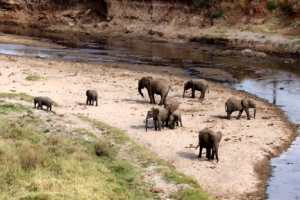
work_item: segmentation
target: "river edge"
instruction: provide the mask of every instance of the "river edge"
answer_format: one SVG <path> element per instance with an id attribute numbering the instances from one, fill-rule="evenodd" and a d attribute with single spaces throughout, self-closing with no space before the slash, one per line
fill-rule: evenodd
<path id="1" fill-rule="evenodd" d="M 237 198 L 236 193 L 233 199 L 247 199 L 251 197 L 257 198 L 266 197 L 265 191 L 266 187 L 266 182 L 271 175 L 271 171 L 272 169 L 268 161 L 270 158 L 278 156 L 283 151 L 288 148 L 297 135 L 297 126 L 288 120 L 283 111 L 272 104 L 253 95 L 217 84 L 210 82 L 217 94 L 208 95 L 207 98 L 215 99 L 218 103 L 225 100 L 226 96 L 233 94 L 241 96 L 246 95 L 260 102 L 259 104 L 270 109 L 270 116 L 276 115 L 280 118 L 275 120 L 274 118 L 271 119 L 266 116 L 259 115 L 259 119 L 263 119 L 265 117 L 264 122 L 269 130 L 262 130 L 269 132 L 281 130 L 288 132 L 288 135 L 276 136 L 277 139 L 273 138 L 279 145 L 270 145 L 270 141 L 264 141 L 259 145 L 263 146 L 264 150 L 259 150 L 260 153 L 265 152 L 261 160 L 255 162 L 253 165 L 254 170 L 259 181 L 255 185 L 257 190 L 237 195 L 242 198 Z M 1 76 L 5 77 L 13 72 L 23 74 L 20 78 L 24 77 L 27 74 L 37 72 L 49 79 L 49 83 L 54 84 L 53 78 L 57 81 L 59 80 L 53 72 L 60 73 L 62 74 L 59 76 L 65 76 L 71 72 L 64 72 L 65 66 L 69 66 L 71 71 L 74 72 L 72 68 L 80 74 L 80 70 L 84 70 L 86 74 L 88 72 L 81 67 L 77 66 L 76 62 L 57 61 L 48 59 L 7 56 L 1 56 L 3 58 L 2 64 L 7 67 L 1 67 Z M 169 68 L 160 67 L 159 72 L 153 73 L 154 69 L 157 70 L 157 67 L 147 66 L 147 70 L 138 69 L 137 66 L 131 66 L 120 64 L 103 64 L 99 67 L 97 63 L 84 63 L 81 65 L 87 65 L 88 68 L 97 71 L 101 69 L 93 69 L 96 67 L 102 68 L 101 76 L 109 77 L 114 76 L 118 78 L 132 73 L 135 81 L 139 77 L 151 74 L 155 76 L 162 76 L 177 79 L 173 82 L 178 86 L 177 89 L 181 91 L 181 86 L 184 80 L 188 79 L 184 73 L 175 70 L 171 72 Z M 102 120 L 119 128 L 125 129 L 127 133 L 142 145 L 146 146 L 155 152 L 162 158 L 172 162 L 172 157 L 171 159 L 165 155 L 160 155 L 159 154 L 160 149 L 167 148 L 162 145 L 157 147 L 154 143 L 148 146 L 148 139 L 147 142 L 140 141 L 144 134 L 143 130 L 132 130 L 132 126 L 135 124 L 141 123 L 141 119 L 139 118 L 130 126 L 126 125 L 126 123 L 120 125 L 112 120 L 102 119 L 95 112 L 93 116 Z M 204 121 L 214 120 L 218 122 L 213 125 L 214 128 L 222 130 L 229 125 L 233 125 L 233 119 L 228 122 L 218 115 L 218 110 L 224 107 L 219 106 L 215 114 L 211 115 L 209 109 L 200 110 L 195 107 L 192 112 L 196 115 L 205 115 Z M 2 82 L 1 85 L 2 89 L 8 92 L 13 88 L 18 88 L 17 90 L 26 90 L 30 93 L 36 93 L 37 96 L 40 91 L 35 89 L 34 85 L 39 83 L 33 83 L 29 91 L 28 85 L 21 79 L 14 83 L 12 78 L 5 79 L 6 85 Z M 49 44 L 33 40 L 29 38 L 5 35 L 5 37 L 0 39 L 1 41 L 9 43 L 9 41 L 18 42 L 22 44 L 50 45 Z M 67 106 L 67 102 L 62 99 L 52 89 L 45 86 L 48 89 L 42 89 L 42 91 L 49 90 L 47 93 L 54 95 L 56 101 L 60 102 L 63 105 Z M 190 109 L 186 107 L 183 107 L 183 111 L 189 120 L 186 123 L 192 127 L 194 122 L 193 117 L 189 116 Z M 254 124 L 249 125 L 247 120 L 240 120 L 235 128 L 233 132 L 246 131 L 244 130 L 240 130 L 239 126 L 244 125 L 252 127 Z M 46 71 L 52 70 L 51 76 L 47 75 L 50 72 L 42 73 L 38 68 L 37 70 L 38 65 L 43 66 L 48 69 Z M 190 99 L 182 99 L 182 104 L 195 104 L 197 101 L 190 102 Z M 178 161 L 173 161 L 175 166 L 181 170 L 179 171 L 184 171 L 184 167 L 177 164 Z M 149 109 L 150 105 L 144 102 L 140 109 Z M 173 135 L 180 134 L 178 128 L 175 132 L 167 130 L 166 132 Z M 209 168 L 212 166 L 217 166 L 213 163 L 207 162 L 204 168 Z M 218 190 L 212 193 L 207 192 L 217 198 L 224 198 L 217 195 Z M 156 138 L 158 135 L 152 132 L 150 138 Z M 274 120 L 278 123 L 280 123 L 279 127 L 275 128 Z M 93 76 L 94 79 L 100 79 L 94 75 L 89 73 L 88 76 Z M 130 83 L 130 87 L 136 87 L 136 83 Z M 228 193 L 224 199 L 232 199 Z M 109 105 L 109 101 L 105 99 L 108 107 L 116 105 Z M 61 112 L 72 112 L 71 110 L 66 108 L 67 109 Z M 135 96 L 129 95 L 133 99 L 140 99 Z M 206 190 L 212 190 L 210 185 L 208 185 Z M 251 122 L 256 122 L 258 127 L 260 123 L 250 119 Z M 180 152 L 182 149 L 182 145 L 178 144 Z M 41 65 L 45 60 L 50 63 Z M 225 163 L 229 164 L 230 160 L 225 159 Z M 193 130 L 184 130 L 185 134 Z M 251 134 L 251 132 L 243 132 L 243 134 Z M 103 74 L 103 71 L 107 71 L 108 75 Z M 77 87 L 70 83 L 69 83 L 71 87 Z M 99 83 L 95 83 L 100 86 L 105 87 Z M 121 97 L 116 96 L 112 96 L 117 99 Z M 226 91 L 226 94 L 222 94 L 222 91 Z M 191 136 L 192 139 L 195 140 L 195 136 Z M 244 188 L 244 192 L 248 190 L 248 188 Z M 47 79 L 44 84 L 48 85 Z M 201 128 L 204 125 L 198 124 Z M 200 103 L 204 105 L 208 102 Z M 122 72 L 125 68 L 126 73 Z M 5 68 L 10 68 L 10 70 L 6 70 Z M 140 100 L 136 100 L 136 102 L 140 102 Z M 221 127 L 218 123 L 222 123 Z M 274 125 L 267 126 L 272 123 Z M 136 107 L 136 104 L 131 105 Z M 267 147 L 264 146 L 268 143 Z M 61 64 L 67 64 L 64 66 Z"/>

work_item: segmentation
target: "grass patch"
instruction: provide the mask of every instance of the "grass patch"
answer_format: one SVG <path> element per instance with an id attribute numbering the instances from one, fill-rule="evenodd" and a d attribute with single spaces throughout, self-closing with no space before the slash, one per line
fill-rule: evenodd
<path id="1" fill-rule="evenodd" d="M 70 131 L 70 134 L 82 136 L 87 136 L 92 138 L 96 138 L 95 134 L 91 132 L 84 128 L 78 128 L 74 129 L 71 133 Z"/>
<path id="2" fill-rule="evenodd" d="M 274 0 L 270 0 L 268 1 L 267 2 L 267 6 L 269 10 L 273 10 L 277 8 L 278 6 L 278 5 Z"/>
<path id="3" fill-rule="evenodd" d="M 0 93 L 0 98 L 10 98 L 8 99 L 19 98 L 21 100 L 23 100 L 29 102 L 33 102 L 33 101 L 35 97 L 27 94 L 25 93 Z"/>
<path id="4" fill-rule="evenodd" d="M 12 98 L 23 100 L 29 102 L 33 102 L 35 97 L 27 94 L 25 93 L 0 93 L 0 98 L 5 98 L 14 99 Z M 56 102 L 52 100 L 52 104 L 57 107 L 60 105 Z M 55 114 L 57 113 L 54 113 L 54 110 L 53 113 Z"/>
<path id="5" fill-rule="evenodd" d="M 220 8 L 218 9 L 214 12 L 211 14 L 211 18 L 214 19 L 215 18 L 219 18 L 223 16 L 224 12 L 224 8 Z"/>
<path id="6" fill-rule="evenodd" d="M 192 200 L 207 199 L 212 200 L 212 198 L 208 196 L 209 195 L 202 193 L 204 192 L 198 189 L 188 188 L 183 188 L 177 192 L 176 192 L 171 195 L 171 198 L 175 199 L 186 200 Z"/>
<path id="7" fill-rule="evenodd" d="M 6 104 L 4 104 L 0 105 L 0 113 L 1 111 L 6 112 L 15 112 L 28 111 L 29 109 L 29 108 L 24 106 L 20 104 L 16 104 L 8 103 Z"/>
<path id="8" fill-rule="evenodd" d="M 208 197 L 202 198 L 205 194 L 196 182 L 180 173 L 176 172 L 173 166 L 158 158 L 146 149 L 141 147 L 129 138 L 120 130 L 98 121 L 90 119 L 84 116 L 77 116 L 82 120 L 101 130 L 103 138 L 90 141 L 86 141 L 80 137 L 70 138 L 64 130 L 60 128 L 60 133 L 53 134 L 44 134 L 42 130 L 47 130 L 46 126 L 50 122 L 49 118 L 42 120 L 31 114 L 12 118 L 6 115 L 0 114 L 0 199 L 99 199 L 100 196 L 103 200 L 116 199 L 160 199 L 158 194 L 149 192 L 149 187 L 153 184 L 142 181 L 143 174 L 148 167 L 153 165 L 160 169 L 161 173 L 165 174 L 166 180 L 178 184 L 188 185 L 189 190 L 185 187 L 171 195 L 177 199 L 209 199 Z M 82 128 L 79 128 L 74 131 L 84 135 L 92 133 Z M 111 140 L 115 145 L 110 145 Z M 54 130 L 59 128 L 53 127 Z"/>
<path id="9" fill-rule="evenodd" d="M 34 74 L 32 75 L 28 75 L 25 79 L 30 81 L 34 81 L 42 79 L 43 79 L 45 78 L 39 75 Z"/>

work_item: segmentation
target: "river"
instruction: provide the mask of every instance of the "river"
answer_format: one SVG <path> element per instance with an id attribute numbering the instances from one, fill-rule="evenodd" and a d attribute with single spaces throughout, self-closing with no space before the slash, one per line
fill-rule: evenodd
<path id="1" fill-rule="evenodd" d="M 56 59 L 89 60 L 104 62 L 118 62 L 131 63 L 136 65 L 143 64 L 181 68 L 189 72 L 189 77 L 199 77 L 208 79 L 219 82 L 225 85 L 254 94 L 261 98 L 265 99 L 281 108 L 292 122 L 300 125 L 300 105 L 298 102 L 300 98 L 300 68 L 295 64 L 288 64 L 275 60 L 256 59 L 252 58 L 228 57 L 213 56 L 209 53 L 216 47 L 212 46 L 204 46 L 197 44 L 189 44 L 159 43 L 142 40 L 134 40 L 122 38 L 114 38 L 94 37 L 87 35 L 75 35 L 52 33 L 48 33 L 37 30 L 14 27 L 0 26 L 0 32 L 4 33 L 31 37 L 43 41 L 62 45 L 65 48 L 49 48 L 15 44 L 0 44 L 0 53 L 11 55 L 34 56 Z M 300 199 L 300 160 L 298 154 L 300 151 L 300 138 L 298 137 L 290 147 L 278 157 L 270 160 L 270 163 L 273 168 L 272 176 L 267 183 L 267 187 L 268 199 L 272 200 L 293 199 Z M 207 73 L 207 68 L 216 70 L 214 74 Z M 217 75 L 222 73 L 222 77 Z"/>

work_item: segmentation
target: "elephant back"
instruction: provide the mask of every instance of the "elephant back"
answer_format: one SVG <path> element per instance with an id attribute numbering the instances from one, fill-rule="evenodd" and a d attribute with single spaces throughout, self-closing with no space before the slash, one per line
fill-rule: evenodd
<path id="1" fill-rule="evenodd" d="M 168 98 L 165 100 L 164 107 L 169 113 L 172 113 L 179 108 L 179 102 L 175 97 L 171 97 L 169 98 Z"/>

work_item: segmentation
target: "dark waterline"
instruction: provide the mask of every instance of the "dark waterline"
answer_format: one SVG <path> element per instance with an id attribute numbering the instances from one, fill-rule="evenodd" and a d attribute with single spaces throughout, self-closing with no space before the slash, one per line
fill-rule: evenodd
<path id="1" fill-rule="evenodd" d="M 71 35 L 52 33 L 47 33 L 36 30 L 2 26 L 0 30 L 5 33 L 24 36 L 33 37 L 43 41 L 59 44 L 66 48 L 45 48 L 22 45 L 8 44 L 0 44 L 0 53 L 12 55 L 32 56 L 36 56 L 55 59 L 90 60 L 104 62 L 114 62 L 138 64 L 147 64 L 157 66 L 166 66 L 180 68 L 188 71 L 191 77 L 200 77 L 223 83 L 225 85 L 254 94 L 280 107 L 286 114 L 292 122 L 300 124 L 300 104 L 297 103 L 300 98 L 300 70 L 298 66 L 291 64 L 285 64 L 280 62 L 240 58 L 211 56 L 208 52 L 216 47 L 204 46 L 193 44 L 187 45 L 167 43 L 154 43 L 150 41 L 121 39 L 113 38 L 101 38 L 85 35 Z M 270 200 L 277 199 L 299 199 L 300 195 L 300 163 L 298 153 L 300 149 L 299 145 L 300 141 L 299 136 L 287 151 L 283 152 L 281 156 L 270 161 L 273 168 L 272 176 L 268 182 L 267 192 Z M 213 68 L 228 76 L 220 78 L 203 72 L 204 68 Z"/>

